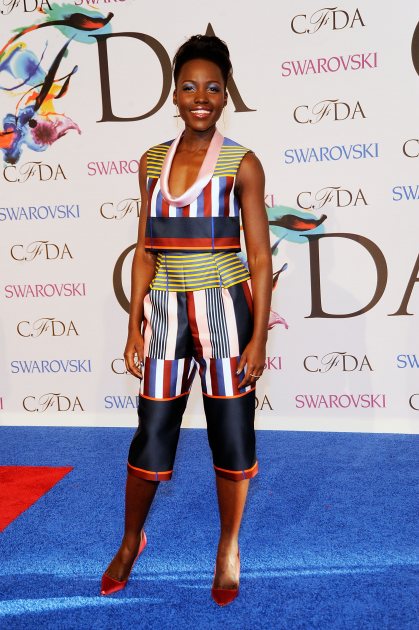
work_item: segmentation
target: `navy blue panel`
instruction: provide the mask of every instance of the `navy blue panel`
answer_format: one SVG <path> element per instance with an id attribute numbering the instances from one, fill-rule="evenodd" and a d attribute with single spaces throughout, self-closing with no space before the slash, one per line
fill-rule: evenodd
<path id="1" fill-rule="evenodd" d="M 240 238 L 240 226 L 239 217 L 148 217 L 146 227 L 146 236 L 150 238 L 178 238 L 182 239 L 189 238 L 212 238 L 212 222 L 214 226 L 214 238 Z"/>

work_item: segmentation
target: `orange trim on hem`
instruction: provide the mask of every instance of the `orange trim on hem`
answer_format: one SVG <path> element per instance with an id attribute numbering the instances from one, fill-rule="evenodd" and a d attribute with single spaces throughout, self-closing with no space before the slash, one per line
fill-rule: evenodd
<path id="1" fill-rule="evenodd" d="M 240 397 L 244 396 L 252 392 L 253 391 L 255 391 L 256 387 L 253 388 L 240 394 L 230 396 L 226 396 L 212 395 L 202 392 L 203 395 L 211 398 L 228 399 Z"/>
<path id="2" fill-rule="evenodd" d="M 189 394 L 191 392 L 189 391 L 188 391 L 172 397 L 166 398 L 157 398 L 148 396 L 140 393 L 139 396 L 149 400 L 158 401 L 170 401 Z"/>
<path id="3" fill-rule="evenodd" d="M 128 473 L 134 476 L 151 481 L 166 481 L 171 479 L 173 470 L 167 471 L 150 471 L 132 466 L 128 461 L 127 465 Z"/>
<path id="4" fill-rule="evenodd" d="M 222 477 L 235 481 L 239 481 L 244 479 L 248 479 L 252 478 L 258 474 L 258 463 L 257 460 L 251 468 L 239 471 L 236 471 L 220 468 L 214 465 L 214 467 L 216 474 Z"/>

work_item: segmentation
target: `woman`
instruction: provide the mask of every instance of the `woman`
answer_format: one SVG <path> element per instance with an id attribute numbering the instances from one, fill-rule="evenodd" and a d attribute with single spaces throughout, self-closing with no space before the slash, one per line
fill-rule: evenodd
<path id="1" fill-rule="evenodd" d="M 221 527 L 212 592 L 213 600 L 223 606 L 238 595 L 240 564 L 238 536 L 250 478 L 257 474 L 254 425 L 255 385 L 263 371 L 272 285 L 272 273 L 268 226 L 264 200 L 264 174 L 260 162 L 252 152 L 221 135 L 215 127 L 227 102 L 226 84 L 232 70 L 227 45 L 216 37 L 198 35 L 189 39 L 176 53 L 173 64 L 175 86 L 173 101 L 186 126 L 175 140 L 154 146 L 141 157 L 140 166 L 141 209 L 137 244 L 132 267 L 132 284 L 128 339 L 124 355 L 128 372 L 140 379 L 139 427 L 133 438 L 129 452 L 126 494 L 125 531 L 121 546 L 103 576 L 101 594 L 106 595 L 125 587 L 134 562 L 147 544 L 143 526 L 160 481 L 170 480 L 182 417 L 195 372 L 199 370 L 208 431 L 215 472 Z M 240 208 L 243 223 L 250 274 L 237 255 L 240 250 Z"/>

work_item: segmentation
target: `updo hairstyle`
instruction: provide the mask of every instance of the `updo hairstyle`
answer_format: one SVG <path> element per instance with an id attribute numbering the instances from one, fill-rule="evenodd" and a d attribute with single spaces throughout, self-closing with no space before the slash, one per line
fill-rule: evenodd
<path id="1" fill-rule="evenodd" d="M 232 65 L 230 59 L 229 50 L 225 42 L 216 36 L 198 35 L 194 35 L 181 45 L 174 56 L 172 65 L 174 80 L 176 85 L 180 73 L 181 67 L 187 62 L 194 59 L 204 59 L 213 62 L 219 67 L 223 77 L 225 86 L 229 77 L 232 73 Z"/>

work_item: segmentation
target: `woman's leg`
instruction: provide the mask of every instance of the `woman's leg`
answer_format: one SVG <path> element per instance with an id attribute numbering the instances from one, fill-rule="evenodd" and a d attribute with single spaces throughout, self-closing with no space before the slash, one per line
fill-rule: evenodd
<path id="1" fill-rule="evenodd" d="M 151 400 L 140 396 L 139 407 L 139 426 L 132 440 L 128 456 L 128 471 L 126 486 L 125 513 L 125 530 L 120 548 L 106 570 L 106 574 L 117 580 L 126 580 L 139 548 L 141 537 L 141 532 L 159 484 L 161 480 L 165 481 L 171 478 L 182 418 L 188 396 L 184 395 L 171 400 L 166 401 L 155 399 Z M 189 368 L 189 362 L 185 359 L 185 363 Z"/>
<path id="2" fill-rule="evenodd" d="M 111 577 L 117 580 L 123 580 L 127 579 L 138 550 L 141 538 L 141 532 L 159 484 L 159 481 L 150 481 L 140 478 L 128 473 L 126 484 L 125 507 L 125 530 L 121 545 L 115 556 L 106 570 L 106 573 Z"/>
<path id="3" fill-rule="evenodd" d="M 218 502 L 219 508 L 221 529 L 216 562 L 216 572 L 214 580 L 214 588 L 237 588 L 239 575 L 238 550 L 238 539 L 241 522 L 249 485 L 249 479 L 244 479 L 236 481 L 216 475 L 216 481 Z"/>
<path id="4" fill-rule="evenodd" d="M 216 564 L 216 573 L 214 583 L 214 588 L 237 588 L 239 576 L 238 567 L 238 537 L 250 480 L 258 473 L 254 425 L 255 392 L 251 391 L 245 395 L 228 398 L 204 396 L 204 405 L 207 421 L 208 437 L 213 456 L 221 527 Z"/>

